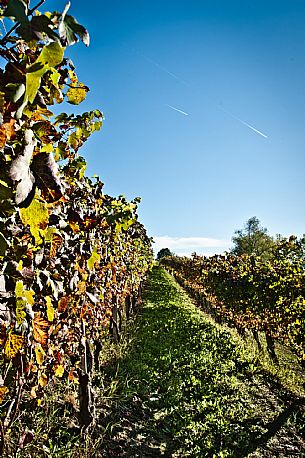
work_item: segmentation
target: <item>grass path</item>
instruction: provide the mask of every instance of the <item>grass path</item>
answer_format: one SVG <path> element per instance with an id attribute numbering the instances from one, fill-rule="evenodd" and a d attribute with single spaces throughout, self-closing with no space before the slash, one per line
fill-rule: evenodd
<path id="1" fill-rule="evenodd" d="M 301 402 L 281 387 L 275 380 L 263 373 L 252 356 L 245 353 L 233 339 L 229 332 L 216 325 L 197 309 L 173 278 L 160 268 L 153 268 L 141 310 L 135 322 L 127 333 L 126 341 L 115 349 L 117 356 L 105 365 L 105 393 L 110 401 L 103 408 L 100 423 L 106 430 L 103 442 L 96 456 L 107 457 L 151 457 L 155 456 L 176 457 L 254 457 L 305 457 L 304 430 L 304 409 Z"/>

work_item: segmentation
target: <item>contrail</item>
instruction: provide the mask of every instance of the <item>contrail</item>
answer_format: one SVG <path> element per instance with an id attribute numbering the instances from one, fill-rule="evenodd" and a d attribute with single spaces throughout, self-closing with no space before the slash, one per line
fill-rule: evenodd
<path id="1" fill-rule="evenodd" d="M 165 105 L 172 109 L 186 116 L 189 116 L 189 114 L 183 111 L 168 104 Z"/>
<path id="2" fill-rule="evenodd" d="M 184 80 L 161 65 L 160 64 L 149 57 L 144 55 L 145 54 L 140 53 L 141 56 L 149 62 L 156 66 L 158 68 L 165 72 L 169 75 L 171 76 L 181 83 L 188 86 L 189 84 Z"/>
<path id="3" fill-rule="evenodd" d="M 189 86 L 189 83 L 184 80 L 174 73 L 170 71 L 166 68 L 161 65 L 156 61 L 152 59 L 146 55 L 139 51 L 135 48 L 130 48 L 140 56 L 158 68 L 172 77 L 181 83 L 185 85 Z"/>
<path id="4" fill-rule="evenodd" d="M 228 111 L 219 106 L 218 108 L 219 108 L 234 119 L 235 119 L 252 130 L 260 135 L 265 138 L 268 138 L 268 136 L 252 126 L 246 122 L 236 116 Z"/>

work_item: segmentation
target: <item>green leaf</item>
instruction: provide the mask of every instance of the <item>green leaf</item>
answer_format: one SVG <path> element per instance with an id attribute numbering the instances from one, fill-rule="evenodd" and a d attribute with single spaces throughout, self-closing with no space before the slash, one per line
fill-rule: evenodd
<path id="1" fill-rule="evenodd" d="M 42 62 L 43 64 L 47 64 L 50 67 L 54 67 L 58 65 L 62 62 L 64 55 L 64 48 L 57 42 L 53 42 L 48 45 L 44 46 L 41 53 L 36 62 Z"/>
<path id="2" fill-rule="evenodd" d="M 9 243 L 1 232 L 0 233 L 0 257 L 2 257 L 4 256 L 9 245 Z"/>
<path id="3" fill-rule="evenodd" d="M 36 62 L 29 67 L 28 66 L 26 77 L 26 86 L 25 99 L 26 99 L 31 103 L 33 103 L 41 83 L 41 78 L 48 69 L 48 65 L 43 65 L 40 61 L 38 66 Z"/>
<path id="4" fill-rule="evenodd" d="M 88 32 L 86 28 L 79 24 L 77 20 L 73 17 L 67 14 L 67 12 L 70 7 L 70 2 L 68 2 L 61 17 L 58 29 L 60 37 L 63 42 L 66 46 L 75 44 L 78 40 L 77 35 L 86 46 L 89 46 L 90 42 L 90 37 Z"/>
<path id="5" fill-rule="evenodd" d="M 10 83 L 6 85 L 6 87 L 9 91 L 9 95 L 12 102 L 13 101 L 15 103 L 21 98 L 25 91 L 25 85 L 21 83 L 22 84 L 14 83 Z"/>
<path id="6" fill-rule="evenodd" d="M 25 98 L 28 98 L 29 103 L 33 103 L 41 83 L 41 79 L 44 74 L 51 68 L 58 65 L 62 62 L 64 54 L 64 48 L 57 42 L 53 42 L 43 47 L 40 55 L 36 61 L 27 68 L 26 79 L 26 87 Z"/>
<path id="7" fill-rule="evenodd" d="M 27 18 L 28 10 L 27 5 L 25 1 L 23 0 L 9 0 L 8 3 L 7 7 L 4 13 L 5 16 L 9 18 L 13 19 L 17 22 L 24 23 L 28 22 L 28 16 Z"/>
<path id="8" fill-rule="evenodd" d="M 41 15 L 37 16 L 33 16 L 33 17 L 30 23 L 30 27 L 33 34 L 35 34 L 38 38 L 42 40 L 44 38 L 43 33 L 47 34 L 46 35 L 54 40 L 58 39 L 58 35 L 54 32 L 52 28 L 54 25 L 50 18 L 49 18 L 45 15 Z"/>
<path id="9" fill-rule="evenodd" d="M 80 38 L 83 43 L 87 46 L 89 46 L 90 42 L 90 37 L 88 32 L 86 28 L 78 23 L 78 21 L 73 17 L 69 15 L 66 15 L 65 20 L 61 23 L 62 25 L 62 32 L 63 30 L 66 36 L 67 44 L 70 45 L 75 43 L 78 41 L 77 36 Z"/>

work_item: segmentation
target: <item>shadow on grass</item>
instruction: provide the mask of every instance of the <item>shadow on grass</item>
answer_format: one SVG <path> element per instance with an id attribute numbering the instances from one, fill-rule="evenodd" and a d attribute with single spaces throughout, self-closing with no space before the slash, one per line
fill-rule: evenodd
<path id="1" fill-rule="evenodd" d="M 230 334 L 207 321 L 201 313 L 197 311 L 188 298 L 169 275 L 159 268 L 154 268 L 144 299 L 143 307 L 129 336 L 130 341 L 125 356 L 105 369 L 108 378 L 118 382 L 112 407 L 100 420 L 107 431 L 100 456 L 110 457 L 115 456 L 146 457 L 154 456 L 197 457 L 244 457 L 265 445 L 282 427 L 299 407 L 297 400 L 286 406 L 276 397 L 274 411 L 264 412 L 264 405 L 256 404 L 249 395 L 247 381 L 251 379 L 256 369 L 254 362 L 246 358 L 232 340 Z"/>

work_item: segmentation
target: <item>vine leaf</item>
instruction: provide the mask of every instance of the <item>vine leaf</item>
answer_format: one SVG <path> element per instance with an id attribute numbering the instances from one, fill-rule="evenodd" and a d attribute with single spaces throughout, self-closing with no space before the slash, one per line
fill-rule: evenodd
<path id="1" fill-rule="evenodd" d="M 51 298 L 50 296 L 46 296 L 47 310 L 47 317 L 49 322 L 54 322 L 55 310 L 52 305 Z"/>
<path id="2" fill-rule="evenodd" d="M 36 62 L 43 62 L 41 63 L 46 64 L 50 67 L 54 67 L 58 65 L 62 62 L 64 54 L 64 48 L 60 45 L 61 44 L 57 41 L 44 46 L 41 53 Z"/>
<path id="3" fill-rule="evenodd" d="M 82 83 L 78 81 L 78 78 L 77 78 L 75 73 L 71 70 L 69 70 L 69 74 L 71 83 L 71 86 L 67 92 L 68 102 L 74 105 L 77 105 L 81 103 L 86 97 L 87 93 L 90 89 Z"/>
<path id="4" fill-rule="evenodd" d="M 70 301 L 70 297 L 68 296 L 62 296 L 58 303 L 58 311 L 59 313 L 63 313 L 66 312 L 67 309 Z"/>
<path id="5" fill-rule="evenodd" d="M 0 386 L 0 403 L 2 403 L 5 397 L 5 396 L 9 391 L 8 387 L 4 386 Z"/>
<path id="6" fill-rule="evenodd" d="M 36 361 L 38 365 L 42 365 L 46 354 L 41 345 L 37 345 L 35 348 L 35 351 Z"/>
<path id="7" fill-rule="evenodd" d="M 35 294 L 33 290 L 24 290 L 23 292 L 23 296 L 26 300 L 29 305 L 34 305 L 35 301 L 34 296 Z"/>
<path id="8" fill-rule="evenodd" d="M 26 75 L 26 83 L 25 100 L 30 101 L 28 102 L 33 103 L 41 83 L 41 78 L 48 69 L 48 66 L 43 64 L 42 62 L 38 62 L 40 63 L 35 63 L 28 67 Z"/>
<path id="9" fill-rule="evenodd" d="M 36 341 L 42 345 L 46 345 L 49 336 L 50 324 L 49 322 L 44 319 L 41 315 L 41 312 L 36 312 L 33 321 L 32 319 L 33 329 L 33 336 Z"/>
<path id="10" fill-rule="evenodd" d="M 32 163 L 31 168 L 36 179 L 36 185 L 41 191 L 42 196 L 47 202 L 52 203 L 60 199 L 63 195 L 62 187 L 60 178 L 58 174 L 58 167 L 56 162 L 52 153 L 42 152 L 34 156 Z"/>
<path id="11" fill-rule="evenodd" d="M 59 27 L 58 29 L 60 37 L 64 44 L 69 46 L 75 44 L 78 40 L 77 35 L 87 47 L 90 43 L 90 37 L 88 32 L 85 27 L 79 24 L 77 20 L 73 17 L 67 14 L 67 12 L 70 7 L 70 2 L 68 2 L 60 19 Z"/>
<path id="12" fill-rule="evenodd" d="M 49 253 L 50 258 L 52 258 L 56 256 L 57 251 L 61 248 L 63 243 L 63 239 L 59 234 L 53 233 L 52 235 L 51 242 L 50 255 Z"/>
<path id="13" fill-rule="evenodd" d="M 50 18 L 49 18 L 45 15 L 42 15 L 38 16 L 33 16 L 33 17 L 30 22 L 30 27 L 33 33 L 41 40 L 43 40 L 43 34 L 45 33 L 46 35 L 54 40 L 58 40 L 58 35 L 51 29 L 54 25 L 51 20 Z"/>
<path id="14" fill-rule="evenodd" d="M 63 366 L 62 365 L 58 365 L 55 370 L 55 376 L 60 377 L 62 377 L 64 373 L 64 369 L 65 370 Z"/>
<path id="15" fill-rule="evenodd" d="M 0 257 L 2 257 L 4 256 L 9 245 L 9 243 L 1 232 L 0 233 Z"/>
<path id="16" fill-rule="evenodd" d="M 5 16 L 16 20 L 16 22 L 25 23 L 29 22 L 28 21 L 28 17 L 27 16 L 28 12 L 28 8 L 26 2 L 23 0 L 9 0 L 8 3 L 7 7 L 4 13 Z"/>
<path id="17" fill-rule="evenodd" d="M 13 140 L 16 137 L 14 125 L 16 121 L 15 119 L 11 119 L 10 122 L 4 123 L 0 126 L 0 149 L 3 149 L 7 141 Z"/>
<path id="18" fill-rule="evenodd" d="M 10 359 L 14 358 L 23 346 L 24 342 L 24 337 L 13 333 L 14 332 L 9 332 L 5 345 L 4 350 L 5 356 L 9 359 Z"/>
<path id="19" fill-rule="evenodd" d="M 45 231 L 47 227 L 49 219 L 49 213 L 47 208 L 45 204 L 35 199 L 34 198 L 29 207 L 20 209 L 20 216 L 22 221 L 24 225 L 29 225 L 31 234 L 35 239 L 35 243 L 39 245 L 42 241 L 42 237 L 40 237 L 45 235 Z"/>
<path id="20" fill-rule="evenodd" d="M 38 384 L 43 388 L 47 385 L 48 381 L 48 378 L 46 374 L 45 373 L 41 373 L 41 374 L 38 379 Z"/>
<path id="21" fill-rule="evenodd" d="M 64 48 L 57 42 L 53 42 L 49 44 L 44 46 L 42 50 L 40 55 L 36 61 L 27 68 L 26 78 L 26 82 L 25 101 L 26 99 L 31 103 L 33 103 L 41 83 L 41 78 L 49 69 L 58 65 L 62 62 L 64 54 Z"/>
<path id="22" fill-rule="evenodd" d="M 21 207 L 26 206 L 28 202 L 32 200 L 35 190 L 35 179 L 31 170 L 30 169 L 30 164 L 32 157 L 35 145 L 35 141 L 33 135 L 33 131 L 28 128 L 25 132 L 25 144 L 23 152 L 14 160 L 12 164 L 9 172 L 10 176 L 13 180 L 18 182 L 16 189 L 15 201 L 17 205 Z"/>
<path id="23" fill-rule="evenodd" d="M 97 263 L 99 263 L 101 258 L 99 254 L 97 253 L 97 249 L 94 247 L 92 251 L 92 255 L 91 256 L 87 261 L 87 266 L 90 272 L 91 271 L 92 271 Z"/>
<path id="24" fill-rule="evenodd" d="M 25 309 L 26 303 L 24 300 L 19 298 L 16 302 L 16 320 L 18 325 L 21 325 L 24 321 L 26 317 Z"/>
<path id="25" fill-rule="evenodd" d="M 15 294 L 16 298 L 21 298 L 23 295 L 23 282 L 22 280 L 18 280 L 16 283 L 15 290 Z"/>

